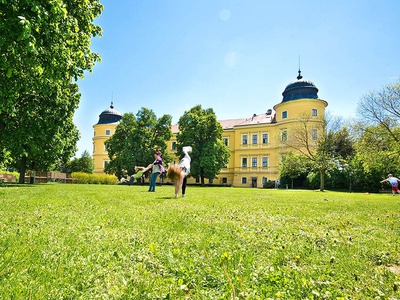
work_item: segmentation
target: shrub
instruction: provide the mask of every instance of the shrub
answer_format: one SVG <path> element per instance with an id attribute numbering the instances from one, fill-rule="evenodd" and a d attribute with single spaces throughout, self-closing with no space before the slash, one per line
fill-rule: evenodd
<path id="1" fill-rule="evenodd" d="M 118 179 L 114 175 L 100 174 L 92 174 L 80 172 L 73 172 L 71 175 L 73 182 L 73 183 L 86 184 L 106 184 L 113 185 L 118 184 Z"/>
<path id="2" fill-rule="evenodd" d="M 0 169 L 0 174 L 8 174 L 13 176 L 16 180 L 17 182 L 19 178 L 19 173 L 17 172 L 13 172 L 7 171 L 3 169 Z"/>

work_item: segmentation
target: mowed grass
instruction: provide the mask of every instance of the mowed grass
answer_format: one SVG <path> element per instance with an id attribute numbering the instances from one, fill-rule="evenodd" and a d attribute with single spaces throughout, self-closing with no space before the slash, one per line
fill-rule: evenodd
<path id="1" fill-rule="evenodd" d="M 400 259 L 399 248 L 400 226 L 400 196 L 393 197 L 389 194 L 370 195 L 353 193 L 232 188 L 188 187 L 187 197 L 173 199 L 173 186 L 158 186 L 155 193 L 147 193 L 147 186 L 127 186 L 39 184 L 35 185 L 8 185 L 0 188 L 0 299 L 400 299 Z"/>

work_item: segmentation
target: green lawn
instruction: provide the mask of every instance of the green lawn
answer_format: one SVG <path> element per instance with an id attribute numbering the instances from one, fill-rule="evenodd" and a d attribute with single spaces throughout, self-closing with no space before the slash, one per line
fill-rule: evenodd
<path id="1" fill-rule="evenodd" d="M 340 299 L 400 299 L 400 196 L 393 197 L 389 194 L 370 194 L 287 190 L 187 187 L 187 197 L 174 199 L 172 186 L 157 187 L 156 193 L 147 193 L 147 186 L 127 186 L 39 184 L 35 185 L 3 185 L 0 189 L 0 299 L 234 299 Z"/>

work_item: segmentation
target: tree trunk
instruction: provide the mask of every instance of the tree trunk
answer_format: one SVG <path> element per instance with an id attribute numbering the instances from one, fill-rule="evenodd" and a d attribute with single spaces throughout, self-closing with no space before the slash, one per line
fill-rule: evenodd
<path id="1" fill-rule="evenodd" d="M 292 177 L 291 179 L 291 189 L 293 189 L 293 181 L 294 181 Z"/>
<path id="2" fill-rule="evenodd" d="M 320 191 L 324 191 L 324 176 L 325 178 L 324 174 L 325 176 L 324 170 L 321 169 L 319 170 L 320 174 Z"/>
<path id="3" fill-rule="evenodd" d="M 205 180 L 204 176 L 199 177 L 201 178 L 201 186 L 205 186 Z"/>
<path id="4" fill-rule="evenodd" d="M 19 172 L 19 182 L 20 184 L 24 184 L 25 182 L 26 163 L 27 159 L 26 156 L 23 156 L 20 163 Z"/>

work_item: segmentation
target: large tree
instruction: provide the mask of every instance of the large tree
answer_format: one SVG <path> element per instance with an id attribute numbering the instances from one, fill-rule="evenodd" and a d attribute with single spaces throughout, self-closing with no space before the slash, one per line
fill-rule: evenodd
<path id="1" fill-rule="evenodd" d="M 182 147 L 187 146 L 192 146 L 191 176 L 201 179 L 201 184 L 204 185 L 204 178 L 213 179 L 218 175 L 220 171 L 229 161 L 230 153 L 229 149 L 222 140 L 222 136 L 223 130 L 221 125 L 217 120 L 215 113 L 211 108 L 206 109 L 202 109 L 201 105 L 198 105 L 185 112 L 180 118 L 178 123 L 179 127 L 179 131 L 177 135 L 177 146 L 178 154 L 182 152 Z"/>
<path id="2" fill-rule="evenodd" d="M 90 50 L 90 39 L 101 33 L 101 28 L 93 23 L 94 19 L 101 14 L 103 8 L 99 0 L 76 1 L 70 0 L 22 0 L 8 1 L 0 0 L 0 151 L 7 152 L 20 171 L 20 182 L 24 181 L 25 168 L 44 169 L 58 160 L 67 160 L 75 153 L 78 133 L 72 121 L 73 115 L 78 105 L 80 97 L 76 83 L 76 79 L 83 76 L 85 70 L 91 70 L 95 62 L 99 60 L 99 55 Z"/>
<path id="3" fill-rule="evenodd" d="M 356 154 L 352 162 L 352 168 L 354 175 L 354 185 L 358 186 L 361 188 L 375 190 L 379 189 L 380 187 L 379 181 L 386 177 L 388 173 L 400 174 L 400 157 L 397 148 L 397 142 L 392 134 L 388 132 L 385 126 L 381 125 L 371 126 L 367 127 L 363 124 L 358 124 L 358 127 L 354 126 L 361 132 L 357 134 L 358 137 L 355 143 Z M 391 130 L 395 136 L 400 136 L 400 128 L 392 128 Z"/>
<path id="4" fill-rule="evenodd" d="M 400 154 L 400 137 L 396 131 L 397 131 L 400 125 L 400 79 L 395 83 L 384 86 L 380 91 L 373 91 L 362 96 L 358 104 L 357 112 L 366 128 L 370 127 L 372 125 L 380 125 L 392 138 L 395 143 L 393 145 Z"/>
<path id="5" fill-rule="evenodd" d="M 136 115 L 129 113 L 125 113 L 122 117 L 120 123 L 117 125 L 115 133 L 105 142 L 110 160 L 109 164 L 105 167 L 105 172 L 111 174 L 115 174 L 119 179 L 127 170 L 128 174 L 134 174 L 134 166 L 146 166 L 154 161 L 154 150 L 161 150 L 164 161 L 169 161 L 167 150 L 167 142 L 172 138 L 171 125 L 172 116 L 168 115 L 164 115 L 158 118 L 153 111 L 146 108 L 141 108 Z"/>
<path id="6" fill-rule="evenodd" d="M 322 192 L 325 188 L 325 173 L 329 168 L 334 159 L 332 154 L 333 150 L 333 146 L 332 131 L 327 133 L 326 126 L 327 122 L 326 119 L 314 119 L 308 114 L 302 114 L 297 123 L 290 128 L 290 133 L 286 141 L 284 141 L 285 146 L 288 146 L 303 157 L 315 172 L 316 170 L 319 174 L 320 180 L 320 189 Z"/>

